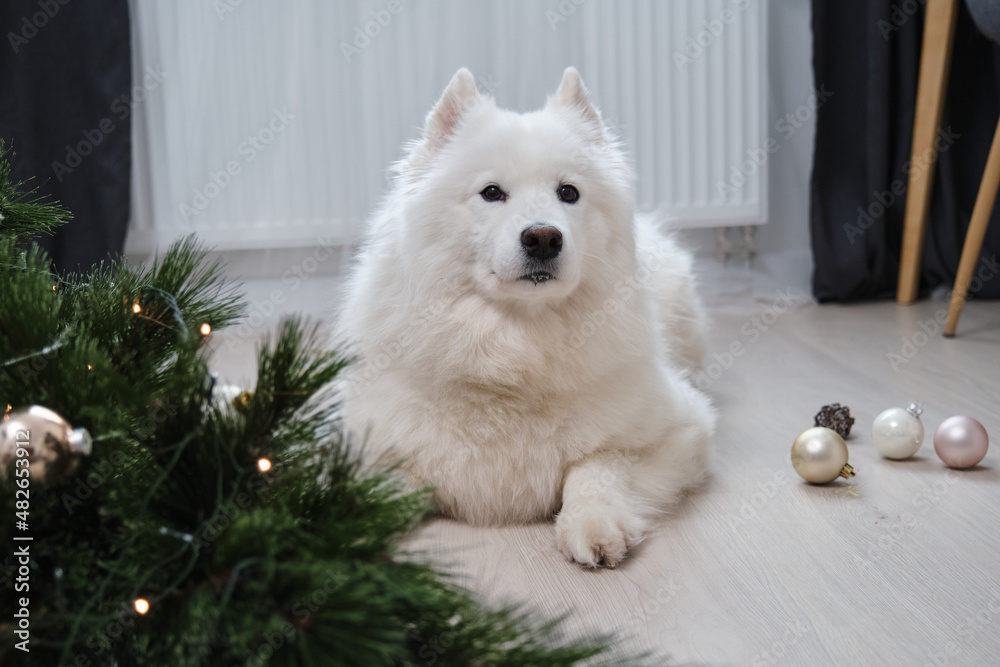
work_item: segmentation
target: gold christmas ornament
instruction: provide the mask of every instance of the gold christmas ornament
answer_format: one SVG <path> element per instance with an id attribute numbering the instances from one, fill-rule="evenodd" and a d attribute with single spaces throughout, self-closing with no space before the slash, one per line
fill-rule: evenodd
<path id="1" fill-rule="evenodd" d="M 240 387 L 235 385 L 226 385 L 218 384 L 212 388 L 212 398 L 215 405 L 219 410 L 224 411 L 234 410 L 242 414 L 246 413 L 253 395 L 252 393 L 244 390 Z"/>
<path id="2" fill-rule="evenodd" d="M 836 432 L 826 427 L 813 427 L 800 434 L 793 443 L 791 450 L 791 461 L 797 473 L 807 481 L 814 484 L 826 484 L 840 477 L 850 478 L 855 475 L 853 468 L 848 463 L 849 452 L 845 440 Z"/>
<path id="3" fill-rule="evenodd" d="M 23 410 L 9 412 L 6 420 L 0 423 L 0 474 L 8 475 L 11 469 L 26 467 L 32 480 L 45 484 L 56 482 L 73 474 L 77 467 L 80 455 L 89 455 L 92 450 L 92 440 L 86 429 L 75 429 L 58 414 L 47 408 L 36 405 Z M 17 460 L 26 460 L 27 464 L 18 464 Z"/>
<path id="4" fill-rule="evenodd" d="M 232 403 L 234 408 L 239 412 L 244 414 L 248 411 L 250 402 L 253 398 L 253 394 L 247 391 L 243 391 L 233 399 Z"/>

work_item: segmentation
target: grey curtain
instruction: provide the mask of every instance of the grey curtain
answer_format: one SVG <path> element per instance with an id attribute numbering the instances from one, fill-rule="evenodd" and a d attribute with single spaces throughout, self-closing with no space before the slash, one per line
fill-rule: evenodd
<path id="1" fill-rule="evenodd" d="M 813 0 L 814 64 L 815 81 L 835 93 L 818 111 L 815 153 L 811 185 L 811 241 L 815 264 L 812 288 L 820 302 L 891 298 L 895 296 L 904 213 L 923 25 L 924 4 L 915 0 Z M 922 262 L 921 293 L 925 296 L 934 286 L 953 284 L 967 228 L 1000 109 L 1000 49 L 978 32 L 963 4 L 959 9 L 947 96 L 938 144 L 941 149 L 937 162 L 926 167 L 936 171 Z M 1000 210 L 994 210 L 978 268 L 987 270 L 993 256 L 1000 257 Z M 999 275 L 983 282 L 975 297 L 1000 297 Z"/>
<path id="2" fill-rule="evenodd" d="M 42 192 L 53 196 L 74 214 L 74 220 L 54 236 L 41 236 L 39 242 L 49 250 L 59 271 L 88 270 L 94 263 L 122 251 L 129 213 L 131 150 L 131 66 L 128 0 L 93 0 L 70 2 L 63 0 L 4 0 L 0 5 L 0 35 L 5 36 L 0 49 L 0 134 L 16 151 L 15 177 L 23 180 L 31 177 Z"/>

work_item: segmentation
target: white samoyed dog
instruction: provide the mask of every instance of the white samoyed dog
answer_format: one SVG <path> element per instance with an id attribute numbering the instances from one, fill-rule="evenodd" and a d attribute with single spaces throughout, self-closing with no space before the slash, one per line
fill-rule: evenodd
<path id="1" fill-rule="evenodd" d="M 335 338 L 355 360 L 338 383 L 342 425 L 362 443 L 366 461 L 397 465 L 413 487 L 432 487 L 434 501 L 443 514 L 479 525 L 529 522 L 555 516 L 556 543 L 567 557 L 589 567 L 615 567 L 684 490 L 704 480 L 714 416 L 709 400 L 689 382 L 688 370 L 701 364 L 705 319 L 694 289 L 690 256 L 633 211 L 634 177 L 623 153 L 604 126 L 576 70 L 570 67 L 543 110 L 521 114 L 497 108 L 492 98 L 480 94 L 468 69 L 459 69 L 427 119 L 425 130 L 396 168 L 395 185 L 373 222 L 349 283 Z"/>

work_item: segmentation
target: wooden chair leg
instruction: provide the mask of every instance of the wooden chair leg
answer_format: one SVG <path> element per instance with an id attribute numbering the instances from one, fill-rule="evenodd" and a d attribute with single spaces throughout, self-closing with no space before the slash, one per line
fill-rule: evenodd
<path id="1" fill-rule="evenodd" d="M 909 180 L 907 192 L 903 239 L 897 290 L 897 302 L 904 304 L 912 303 L 918 296 L 920 268 L 926 224 L 926 217 L 931 195 L 937 153 L 935 146 L 945 96 L 958 0 L 927 0 L 914 123 Z"/>
<path id="2" fill-rule="evenodd" d="M 950 337 L 954 335 L 972 276 L 978 261 L 984 238 L 1000 184 L 1000 121 L 998 121 L 980 187 L 977 196 L 964 243 L 950 304 L 947 320 L 944 329 L 944 335 Z"/>

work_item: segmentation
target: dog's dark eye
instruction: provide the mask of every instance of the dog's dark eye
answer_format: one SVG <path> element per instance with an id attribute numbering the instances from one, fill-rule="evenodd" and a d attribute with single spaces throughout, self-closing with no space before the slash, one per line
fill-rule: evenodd
<path id="1" fill-rule="evenodd" d="M 566 184 L 568 185 L 562 185 L 557 191 L 558 198 L 565 203 L 575 203 L 579 198 L 579 192 L 574 186 Z"/>
<path id="2" fill-rule="evenodd" d="M 480 192 L 480 194 L 484 200 L 492 202 L 505 201 L 507 197 L 506 193 L 497 185 L 490 185 Z"/>

